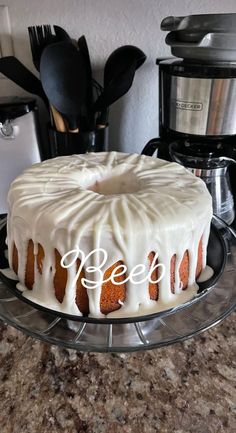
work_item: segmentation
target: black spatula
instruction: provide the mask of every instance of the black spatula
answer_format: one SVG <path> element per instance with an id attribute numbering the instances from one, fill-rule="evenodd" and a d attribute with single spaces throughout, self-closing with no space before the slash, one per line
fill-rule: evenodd
<path id="1" fill-rule="evenodd" d="M 104 86 L 106 87 L 117 77 L 124 72 L 134 63 L 135 63 L 136 70 L 144 63 L 146 59 L 146 55 L 138 47 L 130 45 L 126 45 L 120 47 L 113 52 L 111 54 L 108 58 L 105 65 L 104 72 Z"/>
<path id="2" fill-rule="evenodd" d="M 143 64 L 146 59 L 146 55 L 137 47 L 131 45 L 128 45 L 117 48 L 108 58 L 104 69 L 104 90 L 98 98 L 94 105 L 94 111 L 100 111 L 101 115 L 98 120 L 97 123 L 105 126 L 107 119 L 107 108 L 126 93 L 127 93 L 132 85 L 135 73 L 136 70 Z"/>
<path id="3" fill-rule="evenodd" d="M 40 75 L 43 88 L 51 104 L 61 113 L 68 123 L 69 129 L 72 132 L 78 132 L 78 127 L 79 117 L 83 114 L 86 91 L 86 72 L 83 58 L 75 46 L 68 41 L 63 41 L 46 47 L 42 54 L 40 64 Z"/>

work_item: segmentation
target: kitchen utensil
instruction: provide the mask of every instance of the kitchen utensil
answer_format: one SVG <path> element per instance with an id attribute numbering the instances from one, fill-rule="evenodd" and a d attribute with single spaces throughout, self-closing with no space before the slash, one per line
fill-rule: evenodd
<path id="1" fill-rule="evenodd" d="M 57 131 L 62 132 L 66 132 L 66 126 L 64 120 L 62 116 L 56 109 L 53 105 L 50 105 L 51 110 L 54 122 L 55 127 Z"/>
<path id="2" fill-rule="evenodd" d="M 105 65 L 104 72 L 104 85 L 106 86 L 110 84 L 116 76 L 117 76 L 121 73 L 134 62 L 136 66 L 136 70 L 144 63 L 146 59 L 146 55 L 138 47 L 130 45 L 126 45 L 120 47 L 113 52 L 111 54 L 108 58 Z"/>
<path id="3" fill-rule="evenodd" d="M 58 42 L 61 41 L 66 40 L 71 41 L 71 39 L 69 35 L 62 27 L 55 25 L 53 25 L 54 30 L 56 37 L 57 41 L 56 39 L 55 42 L 58 41 Z"/>
<path id="4" fill-rule="evenodd" d="M 32 55 L 33 61 L 35 67 L 39 72 L 40 68 L 40 61 L 42 53 L 46 46 L 53 43 L 60 42 L 67 40 L 71 41 L 70 37 L 66 31 L 60 27 L 55 25 L 53 26 L 54 28 L 55 34 L 53 34 L 52 29 L 50 25 L 43 25 L 41 26 L 34 26 L 28 27 L 28 32 L 29 36 Z"/>
<path id="5" fill-rule="evenodd" d="M 35 68 L 39 71 L 41 54 L 46 46 L 50 43 L 52 43 L 52 34 L 51 29 L 49 25 L 44 25 L 42 26 L 32 26 L 28 27 L 28 31 L 31 49 L 32 57 Z"/>
<path id="6" fill-rule="evenodd" d="M 36 26 L 28 27 L 28 31 L 29 35 L 33 62 L 37 70 L 39 71 L 40 63 L 41 56 L 43 51 L 47 45 L 65 40 L 70 40 L 70 37 L 66 31 L 62 28 L 58 26 L 54 25 L 55 36 L 52 34 L 52 30 L 50 25 L 44 25 L 42 26 Z M 66 130 L 63 118 L 60 114 L 55 108 L 51 106 L 51 111 L 56 129 L 62 132 Z"/>
<path id="7" fill-rule="evenodd" d="M 93 130 L 95 125 L 94 113 L 92 108 L 93 104 L 93 99 L 92 70 L 89 52 L 87 43 L 86 39 L 84 35 L 82 35 L 78 40 L 78 46 L 84 60 L 85 68 L 86 68 L 87 82 L 87 87 L 86 92 L 87 90 L 86 99 L 86 118 L 88 122 L 88 128 L 89 130 Z"/>
<path id="8" fill-rule="evenodd" d="M 80 131 L 76 134 L 68 132 L 60 132 L 52 128 L 49 128 L 49 139 L 50 151 L 51 157 L 55 157 L 65 155 L 81 154 L 89 152 L 103 152 L 108 150 L 108 137 L 109 127 L 107 126 L 106 128 L 98 129 L 91 131 Z"/>
<path id="9" fill-rule="evenodd" d="M 119 47 L 119 48 L 112 53 L 107 60 L 104 70 L 104 89 L 103 91 L 94 104 L 94 112 L 103 112 L 96 123 L 105 126 L 107 121 L 107 108 L 126 93 L 128 92 L 133 82 L 135 71 L 143 64 L 146 59 L 145 55 L 139 48 L 129 45 Z"/>
<path id="10" fill-rule="evenodd" d="M 78 132 L 78 121 L 80 116 L 84 114 L 83 108 L 86 95 L 86 86 L 87 80 L 85 67 L 82 55 L 81 54 L 74 45 L 67 41 L 57 43 L 47 46 L 42 53 L 40 65 L 40 74 L 43 88 L 50 102 L 66 120 L 71 132 Z"/>
<path id="11" fill-rule="evenodd" d="M 39 96 L 45 103 L 47 106 L 48 101 L 41 84 L 40 80 L 20 62 L 16 57 L 12 56 L 8 56 L 0 58 L 0 72 L 4 74 L 8 78 L 18 85 L 23 89 L 31 93 Z"/>

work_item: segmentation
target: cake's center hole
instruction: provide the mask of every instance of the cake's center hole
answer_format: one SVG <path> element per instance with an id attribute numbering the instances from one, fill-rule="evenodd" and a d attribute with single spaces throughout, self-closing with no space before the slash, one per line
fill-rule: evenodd
<path id="1" fill-rule="evenodd" d="M 93 184 L 87 188 L 87 189 L 95 192 L 102 195 L 124 194 L 137 192 L 139 190 L 139 186 L 137 178 L 134 173 L 124 173 L 117 176 L 113 176 L 98 180 Z"/>

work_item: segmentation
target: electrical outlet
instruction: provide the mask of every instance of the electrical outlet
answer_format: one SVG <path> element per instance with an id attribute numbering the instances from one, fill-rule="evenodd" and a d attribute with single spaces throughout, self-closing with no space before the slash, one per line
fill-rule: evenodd
<path id="1" fill-rule="evenodd" d="M 11 30 L 10 20 L 8 7 L 3 5 L 0 5 L 0 57 L 8 56 L 13 55 L 13 44 Z"/>

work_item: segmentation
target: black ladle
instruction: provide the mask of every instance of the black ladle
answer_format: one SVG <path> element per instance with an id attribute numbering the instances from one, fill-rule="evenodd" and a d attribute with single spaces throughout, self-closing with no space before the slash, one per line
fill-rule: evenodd
<path id="1" fill-rule="evenodd" d="M 66 120 L 68 124 L 70 132 L 79 132 L 78 125 L 79 118 L 83 112 L 83 108 L 86 92 L 86 72 L 84 62 L 80 52 L 77 49 L 70 41 L 63 41 L 46 47 L 42 54 L 40 64 L 40 75 L 43 88 L 50 102 L 62 115 Z"/>
<path id="2" fill-rule="evenodd" d="M 107 108 L 126 93 L 127 93 L 132 85 L 135 73 L 135 71 L 146 61 L 146 55 L 137 47 L 130 45 L 125 45 L 115 50 L 108 58 L 104 70 L 104 90 L 95 102 L 94 107 L 94 112 L 102 112 L 98 120 L 97 119 L 97 124 L 105 126 L 107 121 Z"/>

